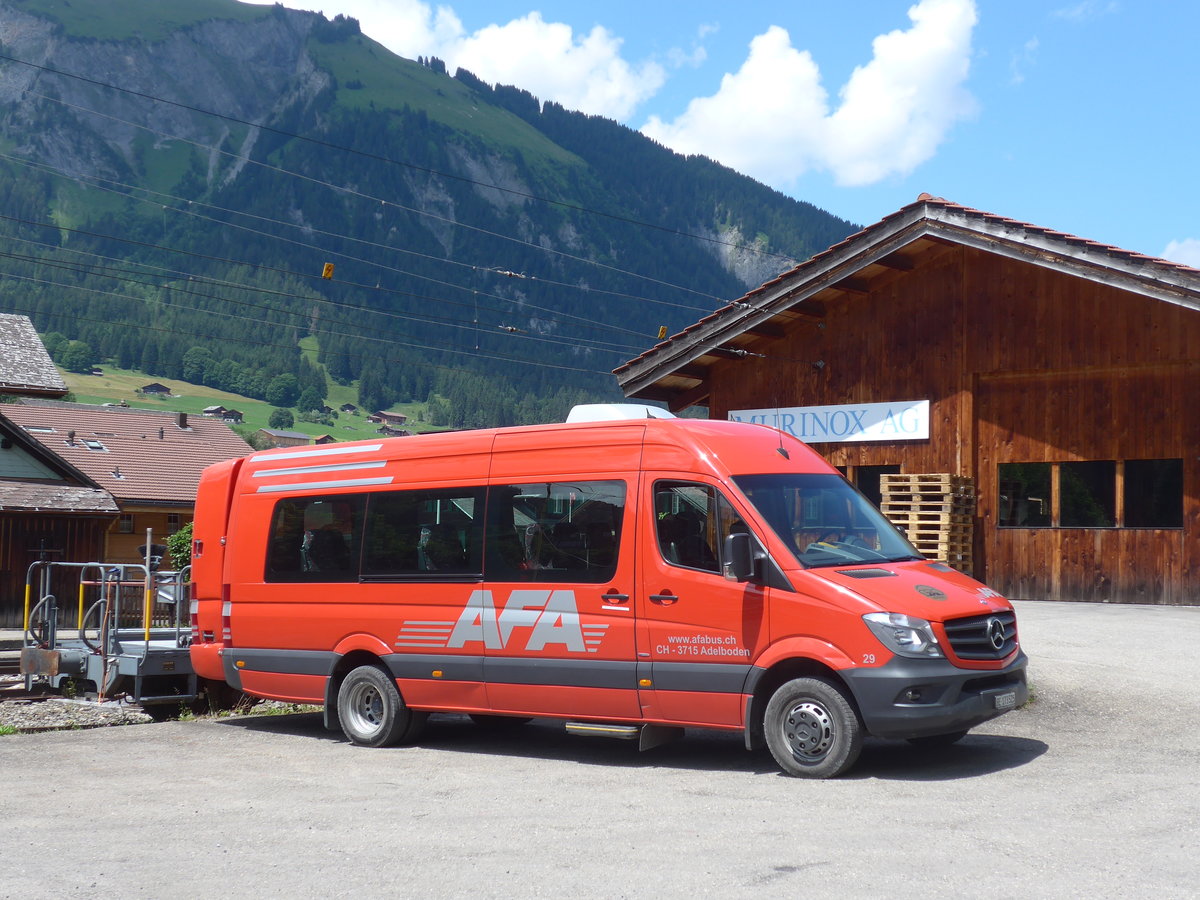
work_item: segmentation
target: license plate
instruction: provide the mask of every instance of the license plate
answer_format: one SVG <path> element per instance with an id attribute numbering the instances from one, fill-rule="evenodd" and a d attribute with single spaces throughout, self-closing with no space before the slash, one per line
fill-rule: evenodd
<path id="1" fill-rule="evenodd" d="M 994 704 L 996 709 L 1002 709 L 1006 710 L 1015 708 L 1016 704 L 1016 692 L 1009 692 L 1000 694 L 994 696 Z"/>

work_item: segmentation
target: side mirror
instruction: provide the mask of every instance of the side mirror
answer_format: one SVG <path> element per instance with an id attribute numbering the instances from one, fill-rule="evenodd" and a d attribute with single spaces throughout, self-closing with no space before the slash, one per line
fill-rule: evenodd
<path id="1" fill-rule="evenodd" d="M 727 580 L 743 583 L 752 580 L 755 575 L 756 565 L 752 536 L 745 532 L 737 532 L 726 536 L 724 547 L 723 575 Z"/>

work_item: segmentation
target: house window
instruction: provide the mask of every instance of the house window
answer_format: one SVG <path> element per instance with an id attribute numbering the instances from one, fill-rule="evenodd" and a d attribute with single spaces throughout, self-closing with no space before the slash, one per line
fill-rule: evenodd
<path id="1" fill-rule="evenodd" d="M 181 517 L 179 514 L 167 513 L 167 530 L 168 534 L 175 534 L 181 529 Z"/>
<path id="2" fill-rule="evenodd" d="M 118 521 L 118 533 L 125 534 L 132 534 L 134 531 L 134 520 L 132 514 L 120 514 Z"/>
<path id="3" fill-rule="evenodd" d="M 1106 529 L 1111 528 L 1181 528 L 1183 523 L 1183 459 L 1149 459 L 1145 460 L 1103 460 L 1054 463 L 1011 463 L 998 465 L 999 494 L 998 523 L 1001 527 Z"/>

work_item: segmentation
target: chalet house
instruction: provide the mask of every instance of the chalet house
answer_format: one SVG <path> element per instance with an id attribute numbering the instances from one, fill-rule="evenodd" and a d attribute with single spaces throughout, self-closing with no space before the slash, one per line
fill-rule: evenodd
<path id="1" fill-rule="evenodd" d="M 30 564 L 39 560 L 66 561 L 102 559 L 106 535 L 121 511 L 114 497 L 85 473 L 51 451 L 0 412 L 0 628 L 20 627 L 24 612 L 24 584 Z"/>
<path id="2" fill-rule="evenodd" d="M 0 404 L 0 414 L 60 463 L 87 477 L 80 486 L 99 487 L 116 503 L 116 516 L 111 515 L 99 549 L 99 558 L 108 562 L 138 563 L 142 558 L 137 548 L 145 544 L 147 530 L 151 530 L 153 543 L 163 543 L 166 537 L 191 521 L 200 473 L 209 464 L 250 453 L 252 449 L 223 422 L 171 412 L 30 400 L 17 404 Z M 93 552 L 80 559 L 73 551 L 62 558 L 77 562 L 98 558 Z"/>
<path id="3" fill-rule="evenodd" d="M 20 427 L 0 415 L 0 627 L 20 626 L 23 614 L 24 582 L 29 565 L 36 560 L 95 559 L 102 553 L 105 533 L 120 511 L 113 497 L 81 471 L 46 450 Z M 66 395 L 68 388 L 28 317 L 0 314 L 0 395 L 54 398 Z"/>
<path id="4" fill-rule="evenodd" d="M 344 412 L 352 414 L 356 414 L 358 410 L 357 406 L 355 404 L 347 402 L 342 404 L 339 408 L 339 412 Z"/>
<path id="5" fill-rule="evenodd" d="M 382 411 L 378 411 L 368 416 L 368 422 L 393 426 L 397 426 L 404 425 L 407 420 L 407 415 L 398 413 Z"/>
<path id="6" fill-rule="evenodd" d="M 316 445 L 323 445 L 337 443 L 338 441 L 332 434 L 324 434 L 314 439 L 313 442 Z"/>
<path id="7" fill-rule="evenodd" d="M 311 436 L 304 433 L 266 428 L 261 428 L 257 433 L 262 436 L 272 447 L 288 447 L 308 445 L 312 442 Z"/>
<path id="8" fill-rule="evenodd" d="M 233 424 L 239 424 L 243 422 L 244 414 L 236 409 L 224 409 L 219 417 L 226 423 Z"/>
<path id="9" fill-rule="evenodd" d="M 223 406 L 217 405 L 205 407 L 202 411 L 202 415 L 210 417 L 220 417 L 225 414 L 226 410 Z"/>
<path id="10" fill-rule="evenodd" d="M 882 474 L 946 473 L 971 479 L 977 500 L 968 520 L 975 576 L 1009 597 L 1200 605 L 1200 271 L 924 195 L 917 201 L 773 279 L 616 369 L 615 373 L 626 396 L 664 401 L 674 410 L 705 406 L 710 417 L 740 419 L 785 428 L 810 443 L 869 496 L 879 499 Z"/>
<path id="11" fill-rule="evenodd" d="M 137 392 L 144 395 L 155 396 L 171 396 L 172 393 L 170 388 L 158 382 L 154 382 L 139 388 Z"/>
<path id="12" fill-rule="evenodd" d="M 60 398 L 68 393 L 67 386 L 28 317 L 22 315 L 0 314 L 0 394 L 52 398 Z"/>

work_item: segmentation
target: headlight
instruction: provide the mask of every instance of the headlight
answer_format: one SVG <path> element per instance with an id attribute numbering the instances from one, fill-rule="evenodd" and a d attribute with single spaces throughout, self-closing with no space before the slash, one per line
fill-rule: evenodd
<path id="1" fill-rule="evenodd" d="M 864 615 L 863 619 L 872 632 L 888 649 L 901 656 L 916 658 L 939 658 L 944 656 L 928 620 L 897 613 L 878 612 Z"/>

